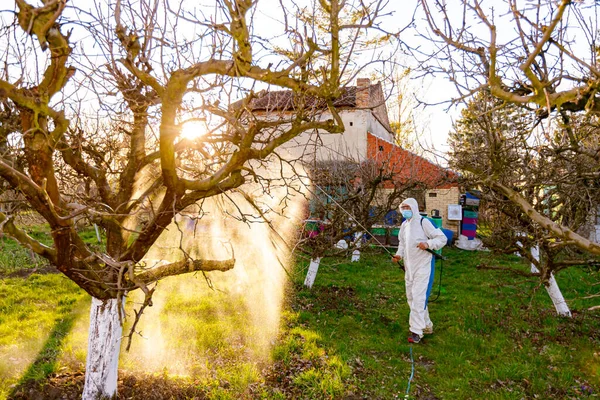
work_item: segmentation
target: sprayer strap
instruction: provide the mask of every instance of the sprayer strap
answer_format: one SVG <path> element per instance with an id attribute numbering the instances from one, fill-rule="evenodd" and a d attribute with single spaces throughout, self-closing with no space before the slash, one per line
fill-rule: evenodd
<path id="1" fill-rule="evenodd" d="M 421 215 L 420 225 L 425 235 L 428 239 L 432 239 L 430 238 L 429 237 L 425 231 L 423 227 L 423 220 L 426 218 L 422 216 Z"/>

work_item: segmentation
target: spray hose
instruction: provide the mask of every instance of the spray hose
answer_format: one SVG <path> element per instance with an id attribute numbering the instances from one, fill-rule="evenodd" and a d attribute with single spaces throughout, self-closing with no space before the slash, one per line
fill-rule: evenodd
<path id="1" fill-rule="evenodd" d="M 407 399 L 409 398 L 409 393 L 412 380 L 414 376 L 414 364 L 413 351 L 413 347 L 411 343 L 410 347 L 410 351 L 411 369 L 411 373 L 409 377 L 406 392 L 404 398 Z"/>
<path id="2" fill-rule="evenodd" d="M 443 268 L 444 260 L 446 260 L 446 257 L 441 257 L 440 266 L 440 275 L 438 287 L 438 292 L 435 298 L 429 299 L 426 301 L 431 302 L 435 302 L 440 297 L 442 284 Z"/>

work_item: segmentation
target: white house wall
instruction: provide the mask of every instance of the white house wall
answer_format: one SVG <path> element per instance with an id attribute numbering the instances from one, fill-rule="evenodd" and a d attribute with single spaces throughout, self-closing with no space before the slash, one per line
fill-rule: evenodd
<path id="1" fill-rule="evenodd" d="M 351 158 L 358 160 L 364 160 L 367 156 L 367 131 L 386 140 L 393 141 L 392 136 L 374 116 L 371 110 L 340 110 L 340 114 L 346 130 L 343 134 L 332 134 L 325 131 L 315 132 L 305 132 L 279 149 L 281 156 L 291 159 L 297 159 L 301 157 L 306 162 L 316 160 L 337 160 Z M 326 120 L 331 118 L 331 114 L 324 114 L 321 119 Z"/>

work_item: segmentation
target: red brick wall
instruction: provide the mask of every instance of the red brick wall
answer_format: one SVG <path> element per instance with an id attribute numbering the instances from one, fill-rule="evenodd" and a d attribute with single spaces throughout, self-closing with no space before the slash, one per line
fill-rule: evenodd
<path id="1" fill-rule="evenodd" d="M 367 158 L 387 165 L 388 171 L 392 170 L 398 183 L 419 182 L 430 188 L 448 188 L 458 186 L 456 182 L 457 177 L 456 174 L 441 167 L 427 160 L 396 145 L 386 141 L 370 133 L 367 133 Z M 392 186 L 391 181 L 388 186 Z"/>

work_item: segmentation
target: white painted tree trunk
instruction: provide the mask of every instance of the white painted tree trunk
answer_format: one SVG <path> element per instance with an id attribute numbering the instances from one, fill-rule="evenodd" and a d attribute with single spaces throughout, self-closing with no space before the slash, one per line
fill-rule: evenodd
<path id="1" fill-rule="evenodd" d="M 562 316 L 571 317 L 572 315 L 568 306 L 553 275 L 551 273 L 546 289 L 553 303 L 558 314 Z M 531 254 L 535 259 L 539 261 L 539 246 L 531 247 Z M 538 273 L 539 271 L 533 263 L 531 265 L 531 272 Z"/>
<path id="2" fill-rule="evenodd" d="M 362 243 L 363 232 L 356 232 L 354 236 L 354 243 L 353 243 L 356 248 L 357 249 L 353 251 L 351 259 L 351 262 L 356 262 L 360 261 L 360 250 Z"/>
<path id="3" fill-rule="evenodd" d="M 356 248 L 361 248 L 362 244 L 363 234 L 364 236 L 363 232 L 356 232 L 354 236 L 354 244 Z"/>
<path id="4" fill-rule="evenodd" d="M 122 333 L 122 326 L 119 320 L 118 299 L 100 300 L 92 297 L 90 317 L 90 322 L 84 391 L 82 395 L 82 400 L 113 399 L 117 397 L 117 379 L 118 363 Z"/>
<path id="5" fill-rule="evenodd" d="M 94 224 L 95 231 L 97 239 L 97 242 L 100 243 L 102 242 L 101 237 L 99 230 L 99 228 L 97 224 Z"/>
<path id="6" fill-rule="evenodd" d="M 311 260 L 307 274 L 304 282 L 304 286 L 308 287 L 310 289 L 313 285 L 317 274 L 321 259 L 321 257 L 317 257 L 317 258 Z"/>

